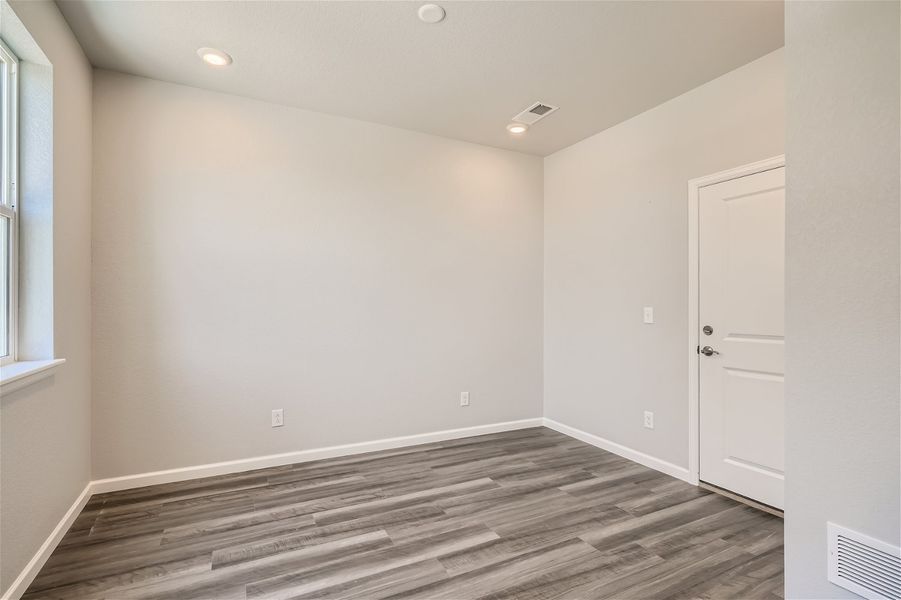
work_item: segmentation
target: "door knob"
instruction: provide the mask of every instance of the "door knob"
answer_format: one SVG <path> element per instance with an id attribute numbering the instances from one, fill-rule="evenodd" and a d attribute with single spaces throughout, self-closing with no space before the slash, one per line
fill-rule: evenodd
<path id="1" fill-rule="evenodd" d="M 712 348 L 712 347 L 708 345 L 701 348 L 700 353 L 705 355 L 706 356 L 718 355 L 720 353 Z"/>

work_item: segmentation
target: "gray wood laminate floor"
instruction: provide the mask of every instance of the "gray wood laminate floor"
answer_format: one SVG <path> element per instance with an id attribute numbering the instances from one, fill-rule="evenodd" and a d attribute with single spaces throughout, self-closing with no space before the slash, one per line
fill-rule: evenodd
<path id="1" fill-rule="evenodd" d="M 537 428 L 105 494 L 93 497 L 26 593 L 25 598 L 356 598 L 539 599 L 564 598 L 774 598 L 783 596 L 783 539 L 781 519 L 693 486 L 545 428 Z"/>

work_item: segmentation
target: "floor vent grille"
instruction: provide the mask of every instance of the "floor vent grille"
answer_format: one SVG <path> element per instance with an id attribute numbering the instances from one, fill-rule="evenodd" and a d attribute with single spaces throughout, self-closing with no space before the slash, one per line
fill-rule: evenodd
<path id="1" fill-rule="evenodd" d="M 827 531 L 829 551 L 828 562 L 828 577 L 830 582 L 871 600 L 901 600 L 901 549 L 876 539 L 832 523 L 827 523 Z"/>

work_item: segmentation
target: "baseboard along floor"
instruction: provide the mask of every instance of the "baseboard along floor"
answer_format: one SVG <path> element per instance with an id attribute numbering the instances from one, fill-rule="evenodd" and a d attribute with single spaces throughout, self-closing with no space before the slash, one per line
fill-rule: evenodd
<path id="1" fill-rule="evenodd" d="M 770 598 L 782 597 L 782 520 L 548 428 L 532 427 L 242 472 L 94 494 L 24 593 L 24 598 L 226 598 L 291 597 L 442 598 L 667 597 L 688 596 Z"/>

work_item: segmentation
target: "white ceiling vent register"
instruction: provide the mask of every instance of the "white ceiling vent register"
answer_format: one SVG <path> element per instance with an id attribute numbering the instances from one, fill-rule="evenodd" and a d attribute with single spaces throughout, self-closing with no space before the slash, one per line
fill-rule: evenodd
<path id="1" fill-rule="evenodd" d="M 531 125 L 555 111 L 560 107 L 553 106 L 540 102 L 535 102 L 526 109 L 512 118 L 514 122 Z"/>
<path id="2" fill-rule="evenodd" d="M 827 526 L 828 546 L 828 578 L 830 582 L 871 600 L 901 600 L 901 549 L 881 541 L 830 522 Z"/>

